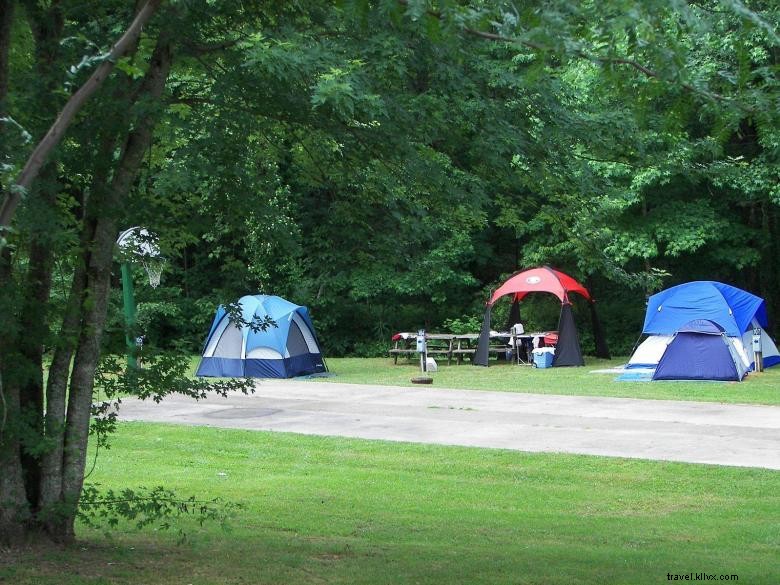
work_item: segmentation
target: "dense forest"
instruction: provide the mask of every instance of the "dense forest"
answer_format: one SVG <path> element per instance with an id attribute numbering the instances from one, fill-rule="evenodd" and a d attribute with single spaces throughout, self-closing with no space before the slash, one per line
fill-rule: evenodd
<path id="1" fill-rule="evenodd" d="M 585 282 L 596 299 L 612 352 L 625 356 L 639 336 L 647 295 L 688 280 L 720 280 L 766 298 L 774 335 L 780 308 L 780 32 L 780 8 L 775 1 L 551 0 L 524 3 L 408 0 L 280 2 L 0 0 L 0 174 L 4 199 L 0 267 L 3 338 L 0 342 L 1 387 L 12 414 L 33 405 L 32 434 L 55 436 L 39 412 L 45 392 L 54 416 L 65 413 L 65 391 L 88 406 L 100 358 L 120 351 L 125 337 L 116 235 L 132 225 L 157 233 L 166 264 L 160 288 L 149 288 L 137 266 L 138 330 L 152 348 L 197 352 L 218 304 L 256 293 L 275 294 L 309 307 L 327 355 L 382 355 L 396 330 L 477 329 L 490 291 L 514 271 L 548 263 Z M 99 74 L 101 86 L 79 107 L 29 182 L 30 157 L 59 116 Z M 24 480 L 33 510 L 45 507 L 47 485 L 1 473 L 9 461 L 0 459 L 1 492 L 17 495 Z M 525 314 L 531 326 L 553 329 L 558 310 L 552 299 L 533 299 Z M 71 469 L 67 471 L 55 498 L 65 501 L 81 487 L 82 460 Z M 110 49 L 141 14 L 148 22 L 115 55 Z M 28 444 L 23 431 L 11 437 L 4 423 L 4 448 Z M 40 461 L 46 478 L 49 447 L 20 455 Z M 48 523 L 47 531 L 65 538 L 71 527 Z M 585 351 L 593 346 L 583 327 Z"/>

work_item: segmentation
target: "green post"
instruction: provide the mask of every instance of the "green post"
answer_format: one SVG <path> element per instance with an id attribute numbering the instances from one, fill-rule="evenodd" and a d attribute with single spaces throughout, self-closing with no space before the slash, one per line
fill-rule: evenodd
<path id="1" fill-rule="evenodd" d="M 136 317 L 136 310 L 134 297 L 131 266 L 129 262 L 122 262 L 121 269 L 123 292 L 123 298 L 126 332 L 127 356 L 127 365 L 129 370 L 137 367 L 136 355 L 136 344 L 133 335 L 135 333 Z"/>

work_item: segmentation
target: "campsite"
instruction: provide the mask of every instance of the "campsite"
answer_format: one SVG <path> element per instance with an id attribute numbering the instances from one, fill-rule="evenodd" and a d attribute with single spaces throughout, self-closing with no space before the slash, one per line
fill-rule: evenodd
<path id="1" fill-rule="evenodd" d="M 678 579 L 780 583 L 780 102 L 780 14 L 775 3 L 752 0 L 635 0 L 512 2 L 453 0 L 366 0 L 286 2 L 0 0 L 0 585 L 203 585 L 347 583 L 650 584 Z"/>

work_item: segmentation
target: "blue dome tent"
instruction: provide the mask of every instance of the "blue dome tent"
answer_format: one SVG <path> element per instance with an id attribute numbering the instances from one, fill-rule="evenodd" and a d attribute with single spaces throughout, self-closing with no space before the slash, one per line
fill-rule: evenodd
<path id="1" fill-rule="evenodd" d="M 285 378 L 327 371 L 319 344 L 307 307 L 296 305 L 278 296 L 256 295 L 242 297 L 239 301 L 242 323 L 231 322 L 229 313 L 223 305 L 219 306 L 204 345 L 201 362 L 196 372 L 196 376 L 231 377 Z M 272 319 L 276 326 L 271 325 L 264 330 L 250 326 L 254 323 L 262 323 L 267 318 Z"/>
<path id="2" fill-rule="evenodd" d="M 754 329 L 760 331 L 764 367 L 770 367 L 780 363 L 780 354 L 771 338 L 764 330 L 768 324 L 766 305 L 764 299 L 736 287 L 715 281 L 696 281 L 674 286 L 649 297 L 643 329 L 643 333 L 650 336 L 637 347 L 628 364 L 627 368 L 655 368 L 669 347 L 674 335 L 693 320 L 708 320 L 716 323 L 733 342 L 734 347 L 748 369 L 754 368 L 751 344 Z"/>

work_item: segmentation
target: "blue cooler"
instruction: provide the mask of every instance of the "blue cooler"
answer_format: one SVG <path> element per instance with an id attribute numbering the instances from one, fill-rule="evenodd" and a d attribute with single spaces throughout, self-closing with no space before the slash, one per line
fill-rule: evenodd
<path id="1" fill-rule="evenodd" d="M 534 366 L 538 368 L 548 368 L 552 366 L 553 359 L 554 353 L 548 349 L 536 349 L 532 351 L 533 357 Z"/>

